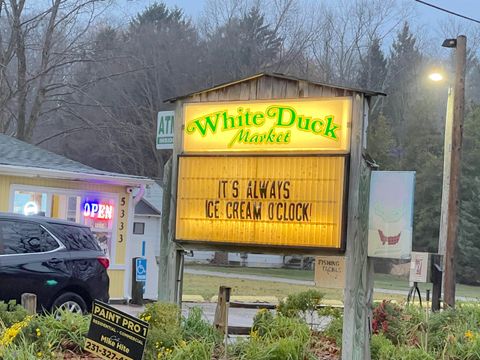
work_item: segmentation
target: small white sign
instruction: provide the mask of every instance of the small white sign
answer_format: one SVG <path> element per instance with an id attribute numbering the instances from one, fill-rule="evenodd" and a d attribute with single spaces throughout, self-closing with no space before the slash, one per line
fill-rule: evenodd
<path id="1" fill-rule="evenodd" d="M 374 171 L 371 176 L 369 210 L 368 251 L 368 256 L 373 257 L 403 259 L 409 259 L 411 254 L 412 244 L 413 213 L 415 177 L 415 172 L 401 171 Z"/>
<path id="2" fill-rule="evenodd" d="M 174 111 L 163 111 L 159 112 L 158 111 L 157 122 L 156 149 L 173 149 L 174 137 Z"/>
<path id="3" fill-rule="evenodd" d="M 429 270 L 430 266 L 429 261 L 429 253 L 421 252 L 412 252 L 411 255 L 410 271 L 409 282 L 417 282 L 424 283 L 429 282 Z"/>
<path id="4" fill-rule="evenodd" d="M 315 283 L 317 287 L 328 288 L 343 289 L 345 286 L 345 256 L 317 256 L 315 259 Z"/>

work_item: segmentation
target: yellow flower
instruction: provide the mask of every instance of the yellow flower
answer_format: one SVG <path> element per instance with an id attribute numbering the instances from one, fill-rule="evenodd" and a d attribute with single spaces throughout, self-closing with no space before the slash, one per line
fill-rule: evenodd
<path id="1" fill-rule="evenodd" d="M 22 328 L 26 327 L 32 318 L 34 316 L 27 316 L 23 321 L 16 323 L 15 323 L 4 331 L 3 336 L 0 337 L 0 347 L 7 347 L 14 339 L 22 329 Z"/>
<path id="2" fill-rule="evenodd" d="M 466 338 L 470 340 L 473 339 L 474 335 L 472 331 L 468 330 L 467 330 L 464 335 L 465 335 Z"/>
<path id="3" fill-rule="evenodd" d="M 42 357 L 43 353 L 41 352 L 37 352 L 37 355 L 40 359 Z"/>
<path id="4" fill-rule="evenodd" d="M 151 318 L 151 317 L 152 316 L 148 315 L 144 317 L 144 320 L 148 322 Z"/>
<path id="5" fill-rule="evenodd" d="M 37 337 L 40 337 L 41 336 L 41 332 L 39 328 L 38 329 L 37 327 L 36 332 Z"/>

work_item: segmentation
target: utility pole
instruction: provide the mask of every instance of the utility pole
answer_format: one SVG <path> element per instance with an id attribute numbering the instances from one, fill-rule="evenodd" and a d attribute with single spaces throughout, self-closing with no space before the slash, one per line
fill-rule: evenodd
<path id="1" fill-rule="evenodd" d="M 448 211 L 448 207 L 450 183 L 450 174 L 451 168 L 450 164 L 451 158 L 452 134 L 453 108 L 453 98 L 454 100 L 453 88 L 449 85 L 447 104 L 445 125 L 444 144 L 444 154 L 443 177 L 442 188 L 441 211 L 440 229 L 439 233 L 438 254 L 442 255 L 442 272 L 444 268 L 444 261 L 446 250 Z"/>
<path id="2" fill-rule="evenodd" d="M 458 234 L 459 214 L 459 207 L 460 203 L 459 194 L 459 190 L 461 167 L 461 159 L 463 128 L 465 102 L 464 98 L 465 88 L 466 46 L 466 38 L 463 34 L 454 39 L 449 39 L 445 40 L 442 46 L 456 49 L 455 56 L 455 67 L 454 102 L 452 129 L 452 142 L 450 168 L 450 184 L 448 206 L 447 233 L 444 264 L 445 262 L 444 281 L 444 307 L 455 307 L 455 302 L 456 276 L 455 271 L 455 251 Z"/>

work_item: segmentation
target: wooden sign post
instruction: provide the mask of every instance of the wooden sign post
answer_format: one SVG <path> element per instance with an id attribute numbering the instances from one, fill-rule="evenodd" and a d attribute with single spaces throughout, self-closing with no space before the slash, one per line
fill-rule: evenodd
<path id="1" fill-rule="evenodd" d="M 369 359 L 369 326 L 373 280 L 372 267 L 367 257 L 368 208 L 370 168 L 364 158 L 369 99 L 379 93 L 318 83 L 278 74 L 263 73 L 254 76 L 169 100 L 175 103 L 174 144 L 171 170 L 172 180 L 164 196 L 170 197 L 168 229 L 163 228 L 161 251 L 160 277 L 161 299 L 175 302 L 181 298 L 181 286 L 175 286 L 183 267 L 179 249 L 209 250 L 284 254 L 337 255 L 345 254 L 346 266 L 344 331 L 342 349 L 342 359 Z"/>

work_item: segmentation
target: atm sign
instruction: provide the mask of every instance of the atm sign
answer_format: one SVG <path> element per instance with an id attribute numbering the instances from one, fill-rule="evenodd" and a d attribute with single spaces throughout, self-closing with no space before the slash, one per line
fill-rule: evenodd
<path id="1" fill-rule="evenodd" d="M 97 203 L 93 202 L 85 202 L 84 206 L 84 210 L 83 213 L 84 217 L 88 217 L 93 219 L 110 220 L 113 218 L 113 205 Z"/>

